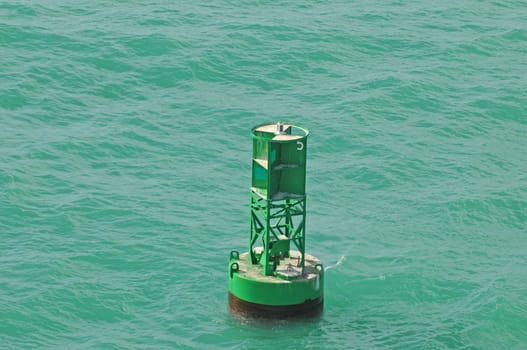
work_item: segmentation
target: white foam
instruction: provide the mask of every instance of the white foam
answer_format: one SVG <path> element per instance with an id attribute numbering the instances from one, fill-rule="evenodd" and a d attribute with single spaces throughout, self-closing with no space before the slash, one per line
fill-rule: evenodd
<path id="1" fill-rule="evenodd" d="M 340 256 L 336 263 L 333 265 L 327 266 L 325 269 L 325 271 L 329 270 L 329 269 L 337 267 L 343 263 L 346 259 L 346 257 L 347 256 L 344 255 Z"/>

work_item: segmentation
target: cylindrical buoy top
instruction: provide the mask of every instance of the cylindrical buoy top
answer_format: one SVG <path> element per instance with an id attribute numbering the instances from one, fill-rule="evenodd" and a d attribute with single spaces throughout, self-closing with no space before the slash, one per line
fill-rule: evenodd
<path id="1" fill-rule="evenodd" d="M 306 158 L 308 130 L 292 124 L 277 122 L 279 123 L 262 124 L 252 129 L 253 139 L 253 154 L 252 191 L 266 199 L 278 200 L 301 197 L 305 195 Z"/>
<path id="2" fill-rule="evenodd" d="M 308 129 L 291 124 L 278 122 L 276 123 L 263 124 L 257 126 L 252 129 L 253 137 L 269 139 L 275 142 L 285 142 L 289 141 L 302 139 L 306 139 L 309 133 Z"/>

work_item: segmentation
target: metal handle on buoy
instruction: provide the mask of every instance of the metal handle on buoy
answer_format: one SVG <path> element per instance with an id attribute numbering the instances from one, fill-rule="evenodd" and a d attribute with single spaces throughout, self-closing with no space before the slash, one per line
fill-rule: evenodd
<path id="1" fill-rule="evenodd" d="M 239 264 L 237 262 L 233 262 L 230 266 L 230 278 L 232 278 L 234 273 L 239 271 Z"/>

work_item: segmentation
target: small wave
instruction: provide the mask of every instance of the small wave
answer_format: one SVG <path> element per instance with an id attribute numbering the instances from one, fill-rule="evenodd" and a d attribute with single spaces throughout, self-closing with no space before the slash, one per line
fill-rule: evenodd
<path id="1" fill-rule="evenodd" d="M 337 262 L 333 265 L 328 266 L 325 268 L 325 272 L 326 271 L 330 269 L 335 268 L 342 264 L 346 259 L 346 257 L 347 256 L 344 255 L 340 256 Z"/>

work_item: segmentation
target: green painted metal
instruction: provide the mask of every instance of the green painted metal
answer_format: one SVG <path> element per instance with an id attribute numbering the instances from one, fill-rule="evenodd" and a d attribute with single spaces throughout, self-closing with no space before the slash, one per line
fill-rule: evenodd
<path id="1" fill-rule="evenodd" d="M 294 305 L 301 304 L 307 300 L 313 300 L 319 298 L 322 294 L 324 277 L 319 277 L 319 280 L 297 281 L 284 281 L 284 283 L 268 283 L 259 280 L 249 279 L 245 276 L 241 274 L 234 274 L 233 278 L 229 279 L 229 288 L 230 292 L 239 298 L 246 301 L 258 304 L 281 306 L 282 305 Z"/>
<path id="2" fill-rule="evenodd" d="M 272 276 L 281 259 L 288 257 L 292 243 L 301 254 L 301 258 L 298 263 L 298 267 L 304 267 L 306 202 L 305 190 L 306 176 L 306 158 L 308 130 L 300 127 L 289 124 L 276 123 L 259 125 L 252 130 L 253 145 L 252 162 L 251 213 L 251 226 L 249 248 L 249 258 L 251 263 L 261 265 L 263 275 Z M 258 254 L 254 249 L 256 245 L 260 245 L 264 248 Z"/>
<path id="3" fill-rule="evenodd" d="M 281 306 L 302 305 L 308 301 L 323 300 L 324 280 L 323 266 L 317 258 L 305 253 L 306 235 L 306 171 L 308 130 L 291 124 L 272 123 L 260 125 L 252 129 L 253 150 L 252 155 L 252 172 L 250 202 L 250 227 L 249 252 L 240 255 L 237 251 L 231 252 L 229 267 L 229 292 L 239 299 L 250 303 L 281 307 Z"/>
<path id="4" fill-rule="evenodd" d="M 308 300 L 313 300 L 323 297 L 324 283 L 324 271 L 322 265 L 315 266 L 314 273 L 310 278 L 306 278 L 291 280 L 287 280 L 271 277 L 265 277 L 260 275 L 253 277 L 247 273 L 239 273 L 239 265 L 238 258 L 233 258 L 232 253 L 229 268 L 229 290 L 232 294 L 241 299 L 252 303 L 275 306 L 296 305 L 301 304 Z"/>

